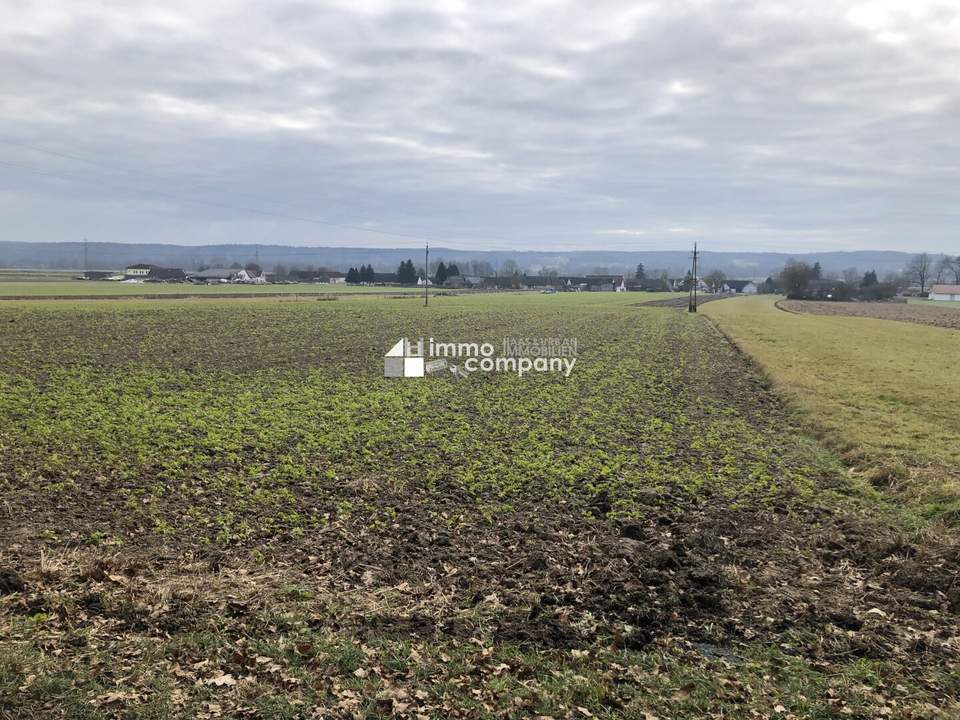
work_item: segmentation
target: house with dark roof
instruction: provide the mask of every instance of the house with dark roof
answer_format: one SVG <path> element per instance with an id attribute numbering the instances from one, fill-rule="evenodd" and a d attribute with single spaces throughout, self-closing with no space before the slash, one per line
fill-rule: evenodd
<path id="1" fill-rule="evenodd" d="M 326 270 L 319 273 L 318 278 L 321 283 L 340 284 L 346 282 L 346 274 L 338 271 Z"/>
<path id="2" fill-rule="evenodd" d="M 399 284 L 399 275 L 395 272 L 389 272 L 385 273 L 379 272 L 374 272 L 373 277 L 373 284 Z"/>
<path id="3" fill-rule="evenodd" d="M 137 264 L 126 267 L 123 279 L 130 280 L 163 281 L 181 281 L 186 279 L 186 274 L 181 268 L 167 268 L 150 264 Z"/>
<path id="4" fill-rule="evenodd" d="M 188 274 L 187 279 L 192 282 L 199 283 L 229 283 L 236 275 L 239 270 L 227 268 L 209 268 L 204 270 L 193 272 Z"/>
<path id="5" fill-rule="evenodd" d="M 126 267 L 124 275 L 127 279 L 145 278 L 149 275 L 154 266 L 149 264 L 136 264 Z"/>

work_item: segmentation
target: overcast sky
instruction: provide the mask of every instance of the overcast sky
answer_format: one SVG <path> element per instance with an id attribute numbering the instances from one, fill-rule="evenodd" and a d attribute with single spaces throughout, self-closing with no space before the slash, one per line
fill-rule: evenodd
<path id="1" fill-rule="evenodd" d="M 682 249 L 698 240 L 706 249 L 805 251 L 860 249 L 960 251 L 960 5 L 955 2 L 898 1 L 630 2 L 402 2 L 358 0 L 318 3 L 285 0 L 122 2 L 0 0 L 0 240 L 90 240 L 189 244 L 236 242 L 394 247 L 421 244 L 421 238 L 464 249 Z"/>

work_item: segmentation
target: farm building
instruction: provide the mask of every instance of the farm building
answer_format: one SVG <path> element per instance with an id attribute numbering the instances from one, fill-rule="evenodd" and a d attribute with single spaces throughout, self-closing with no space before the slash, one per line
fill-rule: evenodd
<path id="1" fill-rule="evenodd" d="M 626 290 L 626 286 L 622 275 L 586 275 L 589 291 L 614 292 L 621 292 Z"/>
<path id="2" fill-rule="evenodd" d="M 188 274 L 188 280 L 195 283 L 219 283 L 242 282 L 251 282 L 252 278 L 248 272 L 242 269 L 220 268 L 212 268 L 195 272 Z"/>
<path id="3" fill-rule="evenodd" d="M 149 264 L 136 264 L 126 267 L 124 274 L 124 278 L 128 280 L 184 280 L 187 276 L 181 268 L 166 268 Z"/>
<path id="4" fill-rule="evenodd" d="M 124 274 L 126 278 L 146 278 L 150 273 L 154 266 L 149 264 L 134 264 L 126 268 Z"/>
<path id="5" fill-rule="evenodd" d="M 399 275 L 395 272 L 374 272 L 373 284 L 383 284 L 387 285 L 399 283 Z"/>
<path id="6" fill-rule="evenodd" d="M 725 280 L 721 291 L 738 294 L 757 294 L 758 290 L 756 284 L 748 280 Z"/>
<path id="7" fill-rule="evenodd" d="M 929 299 L 933 300 L 948 301 L 955 301 L 960 302 L 960 284 L 935 284 L 931 289 L 929 295 Z"/>
<path id="8" fill-rule="evenodd" d="M 625 280 L 625 286 L 628 291 L 657 292 L 666 292 L 671 290 L 671 285 L 669 280 L 661 278 L 645 278 L 639 280 L 635 279 Z"/>

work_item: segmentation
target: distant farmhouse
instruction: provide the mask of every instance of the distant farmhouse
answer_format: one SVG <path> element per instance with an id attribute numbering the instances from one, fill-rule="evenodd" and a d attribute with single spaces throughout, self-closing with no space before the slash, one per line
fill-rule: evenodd
<path id="1" fill-rule="evenodd" d="M 621 292 L 628 289 L 623 275 L 602 275 L 568 276 L 563 275 L 547 276 L 522 276 L 507 276 L 492 278 L 478 278 L 480 287 L 495 287 L 507 289 L 537 289 L 563 291 Z"/>
<path id="2" fill-rule="evenodd" d="M 142 278 L 146 278 L 150 273 L 154 266 L 147 264 L 137 264 L 127 267 L 124 274 L 127 279 Z"/>
<path id="3" fill-rule="evenodd" d="M 126 267 L 124 274 L 124 280 L 129 281 L 182 281 L 186 279 L 186 274 L 181 268 L 168 268 L 147 264 L 137 264 Z"/>
<path id="4" fill-rule="evenodd" d="M 319 277 L 320 282 L 324 282 L 332 284 L 341 284 L 345 283 L 346 279 L 345 273 L 334 271 L 326 271 L 321 273 Z"/>
<path id="5" fill-rule="evenodd" d="M 186 276 L 189 281 L 196 284 L 225 284 L 229 283 L 240 284 L 266 284 L 268 279 L 262 274 L 257 274 L 244 269 L 222 268 L 212 268 L 190 273 Z"/>
<path id="6" fill-rule="evenodd" d="M 960 302 L 960 285 L 956 284 L 935 284 L 931 289 L 929 296 L 929 300 L 950 301 Z"/>

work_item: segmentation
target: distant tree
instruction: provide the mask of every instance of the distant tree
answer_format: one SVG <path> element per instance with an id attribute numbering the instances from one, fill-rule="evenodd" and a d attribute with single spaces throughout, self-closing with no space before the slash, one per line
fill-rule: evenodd
<path id="1" fill-rule="evenodd" d="M 455 263 L 451 263 L 447 269 L 447 278 L 453 277 L 461 274 L 459 268 Z"/>
<path id="2" fill-rule="evenodd" d="M 346 275 L 345 282 L 349 284 L 358 284 L 361 282 L 358 271 L 355 267 L 350 267 Z"/>
<path id="3" fill-rule="evenodd" d="M 519 274 L 520 268 L 518 264 L 512 259 L 508 259 L 501 264 L 498 274 L 501 276 L 509 277 Z"/>
<path id="4" fill-rule="evenodd" d="M 234 262 L 229 266 L 231 270 L 232 269 L 236 270 L 243 269 L 243 266 L 238 262 Z"/>
<path id="5" fill-rule="evenodd" d="M 288 276 L 288 272 L 286 266 L 278 264 L 273 267 L 273 274 L 276 279 L 284 279 Z"/>
<path id="6" fill-rule="evenodd" d="M 821 279 L 822 275 L 822 268 L 820 262 L 815 262 L 811 270 L 811 280 L 817 280 Z"/>
<path id="7" fill-rule="evenodd" d="M 537 275 L 541 277 L 547 277 L 554 278 L 559 275 L 557 268 L 542 267 L 538 270 Z"/>
<path id="8" fill-rule="evenodd" d="M 494 268 L 490 263 L 485 261 L 471 260 L 468 264 L 469 272 L 471 275 L 480 276 L 493 276 L 497 273 Z"/>
<path id="9" fill-rule="evenodd" d="M 842 270 L 842 276 L 843 282 L 853 289 L 860 284 L 860 277 L 858 269 L 854 267 L 850 267 Z"/>
<path id="10" fill-rule="evenodd" d="M 889 271 L 884 273 L 881 284 L 887 284 L 896 286 L 898 290 L 906 289 L 912 281 L 908 272 L 903 272 Z"/>
<path id="11" fill-rule="evenodd" d="M 712 292 L 719 292 L 726 280 L 726 275 L 718 269 L 715 269 L 705 276 L 703 279 Z"/>
<path id="12" fill-rule="evenodd" d="M 243 268 L 249 273 L 255 275 L 259 275 L 262 273 L 262 269 L 260 265 L 256 263 L 249 263 Z"/>
<path id="13" fill-rule="evenodd" d="M 922 253 L 914 256 L 908 267 L 907 272 L 911 280 L 917 282 L 920 286 L 921 295 L 926 292 L 926 285 L 931 275 L 932 269 L 932 261 L 930 257 L 927 253 Z"/>
<path id="14" fill-rule="evenodd" d="M 812 280 L 816 279 L 814 274 L 815 268 L 803 262 L 792 259 L 788 260 L 780 274 L 780 278 L 781 284 L 788 298 L 803 298 L 806 294 Z"/>
<path id="15" fill-rule="evenodd" d="M 634 278 L 637 280 L 643 280 L 646 278 L 645 269 L 643 263 L 639 263 L 636 268 Z"/>
<path id="16" fill-rule="evenodd" d="M 863 278 L 860 284 L 861 287 L 870 287 L 878 284 L 879 283 L 876 272 L 875 270 L 870 270 L 864 274 Z"/>
<path id="17" fill-rule="evenodd" d="M 766 294 L 772 294 L 777 292 L 778 290 L 776 281 L 772 277 L 768 277 L 761 284 L 759 288 L 759 292 Z"/>
<path id="18" fill-rule="evenodd" d="M 399 283 L 405 285 L 411 285 L 417 283 L 417 275 L 411 259 L 401 262 L 397 274 Z"/>
<path id="19" fill-rule="evenodd" d="M 448 276 L 448 271 L 446 266 L 443 261 L 440 261 L 437 266 L 434 277 L 434 283 L 438 285 L 442 285 L 446 280 Z"/>
<path id="20" fill-rule="evenodd" d="M 953 279 L 956 284 L 960 284 L 960 255 L 951 258 L 949 269 L 953 274 Z"/>
<path id="21" fill-rule="evenodd" d="M 688 270 L 681 285 L 681 290 L 685 292 L 689 292 L 693 288 L 694 284 L 694 280 L 691 272 Z"/>
<path id="22" fill-rule="evenodd" d="M 197 266 L 197 272 L 201 272 L 208 269 L 208 266 L 205 264 L 201 264 Z"/>
<path id="23" fill-rule="evenodd" d="M 366 283 L 371 284 L 375 281 L 375 272 L 371 264 L 367 264 L 361 271 L 361 281 Z"/>
<path id="24" fill-rule="evenodd" d="M 939 260 L 936 265 L 936 283 L 942 283 L 950 279 L 955 276 L 955 263 L 957 259 L 945 254 Z"/>
<path id="25" fill-rule="evenodd" d="M 884 300 L 892 298 L 897 294 L 897 284 L 883 283 L 878 282 L 868 286 L 861 286 L 856 296 L 862 300 Z"/>

